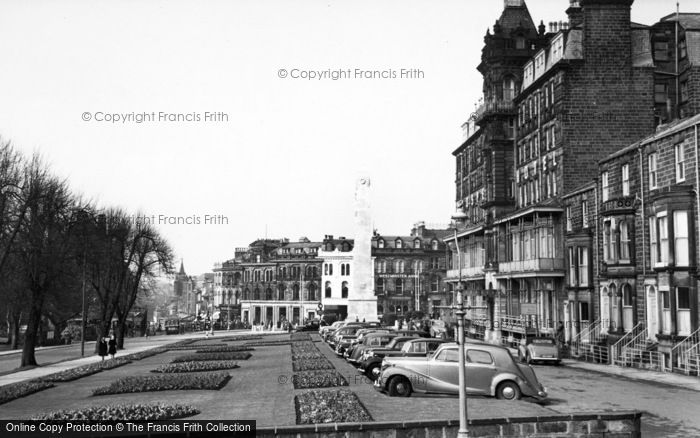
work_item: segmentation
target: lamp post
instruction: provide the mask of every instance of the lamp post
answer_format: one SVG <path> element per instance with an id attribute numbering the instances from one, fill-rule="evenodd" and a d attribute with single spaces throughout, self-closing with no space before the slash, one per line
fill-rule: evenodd
<path id="1" fill-rule="evenodd" d="M 456 300 L 456 304 L 453 308 L 458 319 L 458 342 L 459 370 L 458 375 L 459 379 L 459 423 L 458 438 L 469 437 L 467 414 L 466 383 L 465 357 L 464 336 L 464 323 L 465 309 L 463 299 L 462 270 L 461 253 L 458 242 L 457 229 L 457 221 L 465 219 L 466 215 L 463 210 L 459 209 L 452 217 L 454 224 L 454 232 L 455 246 L 457 250 L 458 260 L 458 279 Z"/>

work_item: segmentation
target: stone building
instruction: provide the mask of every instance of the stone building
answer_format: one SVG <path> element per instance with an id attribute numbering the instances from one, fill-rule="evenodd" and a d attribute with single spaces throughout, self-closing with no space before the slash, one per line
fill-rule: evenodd
<path id="1" fill-rule="evenodd" d="M 445 247 L 442 239 L 452 231 L 445 229 L 428 229 L 422 221 L 415 225 L 408 236 L 382 235 L 376 232 L 372 238 L 372 254 L 374 261 L 374 282 L 377 299 L 377 311 L 379 315 L 387 313 L 395 314 L 400 317 L 410 311 L 421 311 L 426 314 L 439 313 L 438 306 L 451 304 L 451 292 L 448 294 L 445 279 Z"/>
<path id="2" fill-rule="evenodd" d="M 321 300 L 323 312 L 329 319 L 344 320 L 348 315 L 348 300 L 352 290 L 353 256 L 354 240 L 341 237 L 336 238 L 332 235 L 325 235 L 318 257 L 322 260 Z"/>

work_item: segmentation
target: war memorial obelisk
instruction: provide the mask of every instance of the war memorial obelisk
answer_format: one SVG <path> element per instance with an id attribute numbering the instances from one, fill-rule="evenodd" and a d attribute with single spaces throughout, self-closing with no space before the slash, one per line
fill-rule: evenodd
<path id="1" fill-rule="evenodd" d="M 371 249 L 371 242 L 373 230 L 370 207 L 370 180 L 367 176 L 356 181 L 355 202 L 355 229 L 353 255 L 353 266 L 351 292 L 348 301 L 348 318 L 352 320 L 367 321 L 377 321 L 377 301 L 374 291 L 374 273 Z"/>

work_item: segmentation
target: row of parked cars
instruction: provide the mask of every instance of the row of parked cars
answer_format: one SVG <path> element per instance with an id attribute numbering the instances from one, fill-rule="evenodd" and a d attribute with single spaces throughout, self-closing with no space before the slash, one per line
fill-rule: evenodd
<path id="1" fill-rule="evenodd" d="M 373 382 L 376 389 L 391 396 L 410 396 L 413 392 L 426 393 L 458 394 L 459 389 L 458 380 L 459 364 L 458 345 L 446 339 L 430 337 L 431 332 L 405 330 L 383 327 L 378 323 L 337 322 L 319 330 L 320 336 L 337 355 L 344 358 Z M 467 394 L 493 396 L 502 399 L 515 400 L 524 396 L 542 400 L 547 397 L 546 391 L 537 378 L 530 364 L 516 362 L 507 348 L 479 341 L 465 341 L 465 359 L 467 371 Z"/>

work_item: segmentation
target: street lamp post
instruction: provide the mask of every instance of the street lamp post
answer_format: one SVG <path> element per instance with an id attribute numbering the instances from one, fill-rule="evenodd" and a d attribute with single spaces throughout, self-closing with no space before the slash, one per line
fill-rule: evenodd
<path id="1" fill-rule="evenodd" d="M 458 438 L 469 437 L 468 424 L 466 390 L 465 350 L 464 343 L 464 321 L 465 311 L 463 299 L 462 271 L 461 252 L 458 242 L 457 229 L 457 221 L 463 219 L 467 216 L 462 210 L 458 210 L 451 218 L 455 221 L 454 232 L 455 246 L 457 250 L 458 260 L 458 279 L 456 300 L 455 313 L 458 319 L 458 342 L 459 370 L 458 375 L 459 379 L 459 423 Z"/>

